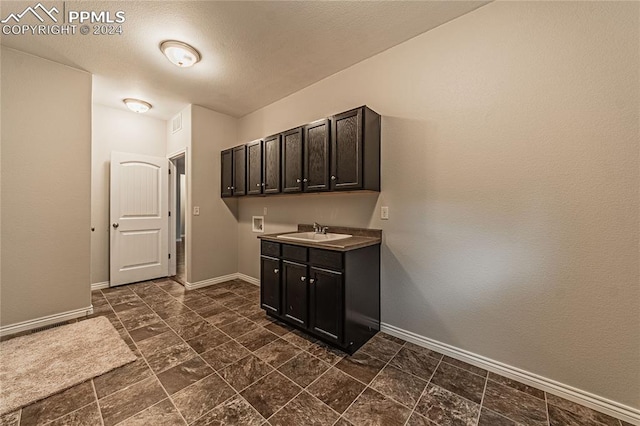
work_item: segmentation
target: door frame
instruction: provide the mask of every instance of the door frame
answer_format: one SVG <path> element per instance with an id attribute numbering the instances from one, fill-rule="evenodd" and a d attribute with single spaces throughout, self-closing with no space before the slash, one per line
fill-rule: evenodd
<path id="1" fill-rule="evenodd" d="M 189 173 L 188 148 L 186 147 L 167 155 L 167 160 L 175 169 L 175 165 L 174 161 L 180 157 L 184 156 L 185 168 L 186 191 L 185 195 L 185 236 L 186 240 L 184 250 L 185 275 L 183 285 L 187 285 L 188 255 L 190 240 L 189 236 L 190 224 L 190 210 L 189 206 L 190 200 L 190 184 Z M 176 276 L 176 265 L 177 257 L 176 230 L 177 210 L 179 207 L 176 195 L 176 176 L 171 175 L 169 187 L 169 197 L 171 214 L 169 218 L 169 226 L 171 238 L 169 238 L 169 254 L 171 255 L 169 269 L 169 276 Z"/>

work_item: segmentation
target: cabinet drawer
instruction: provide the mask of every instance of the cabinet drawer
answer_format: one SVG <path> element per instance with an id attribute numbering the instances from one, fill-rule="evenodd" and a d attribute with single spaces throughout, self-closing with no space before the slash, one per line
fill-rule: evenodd
<path id="1" fill-rule="evenodd" d="M 343 257 L 341 252 L 337 252 L 333 251 L 317 249 L 309 249 L 309 262 L 313 265 L 323 267 L 334 270 L 342 270 L 343 266 Z"/>
<path id="2" fill-rule="evenodd" d="M 278 243 L 267 241 L 262 241 L 261 244 L 261 255 L 277 257 L 281 256 L 280 255 L 280 244 Z"/>
<path id="3" fill-rule="evenodd" d="M 288 245 L 284 244 L 282 247 L 282 257 L 291 260 L 302 262 L 307 262 L 307 248 L 298 246 Z"/>

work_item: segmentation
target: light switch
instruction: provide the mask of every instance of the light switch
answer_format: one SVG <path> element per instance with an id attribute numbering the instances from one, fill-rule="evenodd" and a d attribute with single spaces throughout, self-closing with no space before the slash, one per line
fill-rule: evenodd
<path id="1" fill-rule="evenodd" d="M 383 220 L 388 220 L 389 218 L 389 207 L 387 206 L 383 206 L 381 207 L 381 211 L 380 218 Z"/>
<path id="2" fill-rule="evenodd" d="M 193 215 L 195 216 L 199 216 L 200 214 L 200 210 L 199 206 L 194 206 L 193 209 Z"/>

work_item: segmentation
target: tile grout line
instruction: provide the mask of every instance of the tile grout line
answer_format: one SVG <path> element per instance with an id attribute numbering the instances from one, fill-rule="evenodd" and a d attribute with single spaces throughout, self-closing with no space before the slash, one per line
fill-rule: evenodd
<path id="1" fill-rule="evenodd" d="M 415 407 L 419 401 L 419 399 L 422 394 L 422 391 L 416 402 L 412 407 L 407 406 L 406 404 L 397 400 L 393 397 L 385 394 L 383 392 L 376 389 L 369 385 L 375 381 L 376 376 L 369 384 L 365 384 L 365 386 L 369 387 L 373 390 L 383 395 L 383 396 L 400 405 L 407 408 L 412 411 Z M 391 362 L 404 346 L 403 344 L 399 350 L 395 353 L 380 371 L 381 372 L 388 366 L 408 375 L 418 379 L 421 381 L 426 383 L 425 388 L 428 384 L 428 381 L 418 376 L 416 376 L 408 372 L 406 372 L 395 366 L 390 364 Z M 385 362 L 379 358 L 364 352 L 368 355 L 383 362 Z"/>
<path id="2" fill-rule="evenodd" d="M 60 416 L 47 421 L 44 425 L 48 425 L 65 417 L 69 415 L 77 412 L 95 403 L 97 406 L 97 396 L 96 400 L 66 413 Z M 78 386 L 92 380 L 90 379 L 86 381 L 72 387 Z M 22 409 L 20 409 L 20 416 L 17 425 L 20 425 L 21 413 Z M 53 396 L 58 395 L 64 392 L 64 390 L 63 391 L 56 394 L 50 395 Z M 100 411 L 98 405 L 98 411 L 102 422 Z M 42 401 L 42 400 L 33 402 L 36 403 Z M 65 390 L 71 389 L 70 387 Z M 95 389 L 94 391 L 94 397 L 95 395 Z"/>
<path id="3" fill-rule="evenodd" d="M 355 403 L 363 394 L 366 390 L 370 388 L 369 384 L 373 383 L 375 380 L 391 361 L 400 351 L 406 344 L 406 341 L 398 350 L 394 356 L 390 359 L 385 364 L 369 382 L 355 399 L 351 403 L 344 411 L 342 417 L 343 417 Z M 371 389 L 375 392 L 379 393 L 385 397 L 387 396 L 379 392 L 372 388 Z M 345 420 L 350 421 L 346 417 Z M 351 376 L 346 372 L 344 373 Z M 407 420 L 407 421 L 411 414 L 411 412 Z M 379 359 L 374 357 L 372 358 Z"/>
<path id="4" fill-rule="evenodd" d="M 431 374 L 429 379 L 427 382 L 427 384 L 421 393 L 416 404 L 413 409 L 408 418 L 405 422 L 404 425 L 408 425 L 408 423 L 411 418 L 415 412 L 417 407 L 428 388 L 431 383 L 431 381 L 437 370 L 443 361 L 444 357 L 444 355 L 443 355 L 438 362 L 438 363 Z M 431 420 L 426 419 L 429 421 Z M 420 413 L 417 414 L 420 415 Z"/>
<path id="5" fill-rule="evenodd" d="M 478 412 L 478 416 L 476 420 L 475 424 L 478 425 L 480 420 L 485 397 L 489 379 L 488 380 L 489 375 L 488 371 L 486 376 L 481 399 L 479 406 Z"/>
<path id="6" fill-rule="evenodd" d="M 289 380 L 290 380 L 298 386 L 301 387 L 301 391 L 299 392 L 271 415 L 267 420 L 267 421 L 272 418 L 292 401 L 305 391 L 333 368 L 334 368 L 337 363 L 332 365 L 325 362 L 321 359 L 317 357 L 303 349 L 306 352 L 310 355 L 318 359 L 319 361 L 324 363 L 330 367 L 322 373 L 315 379 L 307 385 L 308 386 L 303 387 L 299 385 L 292 380 L 285 376 L 280 371 L 279 373 L 281 374 Z M 324 403 L 325 402 L 319 401 L 325 405 L 338 414 L 338 420 L 341 415 L 331 407 Z M 319 399 L 309 392 L 306 392 L 311 396 L 319 400 Z"/>
<path id="7" fill-rule="evenodd" d="M 98 414 L 100 419 L 100 426 L 104 426 L 104 421 L 98 397 L 97 392 L 93 378 L 92 377 L 91 382 L 92 387 L 96 401 L 96 405 L 98 410 Z"/>
<path id="8" fill-rule="evenodd" d="M 547 397 L 547 393 L 543 391 L 545 404 L 545 412 L 547 420 L 547 425 L 550 425 L 550 420 L 549 405 Z"/>

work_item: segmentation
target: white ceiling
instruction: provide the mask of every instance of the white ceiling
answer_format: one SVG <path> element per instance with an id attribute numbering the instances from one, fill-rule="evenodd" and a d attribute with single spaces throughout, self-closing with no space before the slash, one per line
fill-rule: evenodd
<path id="1" fill-rule="evenodd" d="M 16 35 L 2 36 L 1 44 L 29 53 L 90 72 L 94 75 L 94 102 L 123 109 L 122 99 L 128 97 L 140 98 L 154 104 L 148 115 L 167 120 L 191 102 L 220 112 L 239 117 L 256 110 L 367 58 L 484 5 L 485 1 L 255 1 L 249 2 L 187 1 L 129 1 L 123 2 L 73 1 L 42 2 L 47 7 L 54 5 L 61 10 L 125 11 L 126 20 L 122 25 L 123 35 Z M 192 68 L 180 69 L 165 59 L 157 46 L 166 39 L 175 39 L 191 44 L 202 53 L 202 61 Z M 10 12 L 21 12 L 26 7 L 36 5 L 36 1 L 0 2 L 0 14 L 3 20 Z"/>

